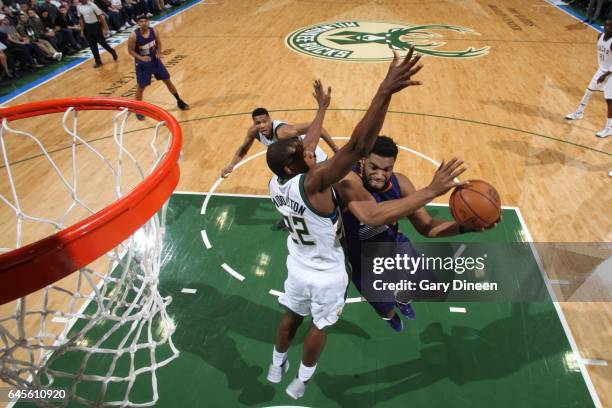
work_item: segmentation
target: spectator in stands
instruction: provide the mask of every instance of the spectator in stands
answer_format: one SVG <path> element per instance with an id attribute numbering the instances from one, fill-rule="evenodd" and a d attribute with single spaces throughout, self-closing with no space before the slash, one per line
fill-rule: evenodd
<path id="1" fill-rule="evenodd" d="M 6 5 L 2 7 L 2 9 L 3 13 L 8 20 L 9 20 L 11 25 L 15 26 L 17 25 L 19 21 L 18 14 L 14 12 L 12 8 Z"/>
<path id="2" fill-rule="evenodd" d="M 66 35 L 70 37 L 70 41 L 73 47 L 79 50 L 84 48 L 88 45 L 86 41 L 80 34 L 80 28 L 78 20 L 73 20 L 68 12 L 68 8 L 64 3 L 59 7 L 59 11 L 55 21 L 56 32 L 58 30 L 66 33 Z"/>
<path id="3" fill-rule="evenodd" d="M 8 48 L 1 41 L 0 43 L 0 64 L 1 64 L 5 74 L 9 79 L 13 78 L 13 75 L 9 69 L 8 64 L 8 58 L 4 51 Z"/>
<path id="4" fill-rule="evenodd" d="M 94 0 L 95 4 L 104 12 L 107 17 L 107 21 L 110 29 L 112 30 L 111 34 L 120 31 L 125 28 L 123 21 L 123 17 L 119 11 L 112 7 L 110 0 Z"/>
<path id="5" fill-rule="evenodd" d="M 6 34 L 7 38 L 7 50 L 15 53 L 21 55 L 25 49 L 29 53 L 30 57 L 27 64 L 29 66 L 40 67 L 45 60 L 46 56 L 42 50 L 37 45 L 30 42 L 29 38 L 21 36 L 17 31 L 15 27 L 10 24 L 10 20 L 5 18 L 0 21 L 0 32 Z"/>
<path id="6" fill-rule="evenodd" d="M 33 29 L 36 36 L 41 38 L 49 42 L 56 49 L 61 49 L 60 39 L 55 37 L 55 32 L 45 29 L 44 25 L 40 17 L 32 10 L 28 10 L 28 23 Z"/>
<path id="7" fill-rule="evenodd" d="M 51 22 L 52 20 L 53 22 L 57 15 L 58 11 L 58 7 L 54 4 L 53 4 L 51 0 L 44 0 L 44 2 L 40 7 L 40 11 L 39 15 L 43 16 L 42 15 L 43 10 L 44 11 L 48 11 Z"/>
<path id="8" fill-rule="evenodd" d="M 10 42 L 7 34 L 0 30 L 0 48 L 6 48 L 4 51 L 7 57 L 7 63 L 10 69 L 16 72 L 16 66 L 15 61 L 19 62 L 22 68 L 30 69 L 43 67 L 43 65 L 37 63 L 32 57 L 28 49 L 23 45 L 16 45 Z"/>
<path id="9" fill-rule="evenodd" d="M 67 54 L 73 54 L 76 50 L 77 46 L 73 39 L 71 33 L 67 32 L 56 26 L 55 21 L 57 20 L 57 16 L 52 20 L 49 14 L 46 10 L 43 10 L 41 17 L 41 20 L 46 33 L 54 36 L 57 40 L 59 46 L 62 51 Z"/>
<path id="10" fill-rule="evenodd" d="M 118 10 L 122 15 L 123 20 L 127 25 L 132 26 L 137 24 L 135 20 L 136 16 L 133 6 L 128 3 L 122 4 L 122 0 L 110 0 L 111 6 Z"/>
<path id="11" fill-rule="evenodd" d="M 17 31 L 21 37 L 27 37 L 31 43 L 39 47 L 43 52 L 47 58 L 54 59 L 58 61 L 62 59 L 62 53 L 57 51 L 50 42 L 40 37 L 40 32 L 34 29 L 34 27 L 31 23 L 29 16 L 22 14 L 20 17 L 20 22 L 17 27 Z"/>

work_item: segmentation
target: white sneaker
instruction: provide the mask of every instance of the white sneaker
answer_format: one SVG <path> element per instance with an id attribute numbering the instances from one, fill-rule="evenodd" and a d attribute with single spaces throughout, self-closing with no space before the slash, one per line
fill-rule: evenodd
<path id="1" fill-rule="evenodd" d="M 599 137 L 602 138 L 604 138 L 612 135 L 612 127 L 605 127 L 605 128 L 595 134 Z"/>
<path id="2" fill-rule="evenodd" d="M 565 119 L 570 120 L 578 120 L 583 118 L 583 112 L 579 111 L 575 111 L 575 112 L 570 113 L 565 116 Z"/>
<path id="3" fill-rule="evenodd" d="M 611 170 L 608 174 L 609 177 L 612 177 L 612 172 Z"/>
<path id="4" fill-rule="evenodd" d="M 163 7 L 166 9 L 170 9 L 172 6 L 168 4 L 167 4 Z"/>
<path id="5" fill-rule="evenodd" d="M 146 14 L 146 15 L 148 18 L 153 17 L 153 14 L 149 12 L 147 13 Z"/>
<path id="6" fill-rule="evenodd" d="M 293 380 L 286 389 L 286 393 L 292 398 L 297 400 L 303 396 L 305 392 L 306 386 L 307 384 L 302 382 L 297 376 Z"/>
<path id="7" fill-rule="evenodd" d="M 60 52 L 56 52 L 55 54 L 54 52 L 53 58 L 58 61 L 60 61 L 62 58 L 63 54 Z"/>
<path id="8" fill-rule="evenodd" d="M 289 363 L 287 358 L 281 366 L 277 366 L 273 364 L 270 364 L 268 373 L 267 378 L 268 381 L 275 384 L 280 383 L 282 378 L 282 374 L 287 372 L 289 368 Z"/>

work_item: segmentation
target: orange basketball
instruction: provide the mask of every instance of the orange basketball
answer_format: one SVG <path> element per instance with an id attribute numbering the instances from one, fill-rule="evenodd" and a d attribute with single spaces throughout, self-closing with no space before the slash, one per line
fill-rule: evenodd
<path id="1" fill-rule="evenodd" d="M 482 180 L 469 180 L 468 184 L 463 186 L 457 187 L 450 196 L 450 210 L 452 215 L 459 224 L 466 228 L 475 229 L 480 229 L 489 227 L 499 220 L 501 213 L 501 202 L 499 194 L 493 186 Z"/>

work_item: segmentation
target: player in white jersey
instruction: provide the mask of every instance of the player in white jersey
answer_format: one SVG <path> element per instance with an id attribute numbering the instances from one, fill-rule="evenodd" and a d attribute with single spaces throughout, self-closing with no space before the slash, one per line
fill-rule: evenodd
<path id="1" fill-rule="evenodd" d="M 221 172 L 221 177 L 225 178 L 232 172 L 234 168 L 246 155 L 252 146 L 255 140 L 267 147 L 278 141 L 304 135 L 307 131 L 311 124 L 307 123 L 289 124 L 283 121 L 277 120 L 272 120 L 268 111 L 264 108 L 256 108 L 252 113 L 253 124 L 247 131 L 246 137 L 241 145 L 238 149 L 227 167 L 223 168 Z M 321 136 L 335 153 L 338 148 L 326 130 L 323 128 Z M 317 146 L 316 155 L 318 161 L 326 160 L 327 156 L 322 149 Z"/>
<path id="2" fill-rule="evenodd" d="M 612 79 L 609 77 L 612 72 L 612 19 L 606 19 L 604 26 L 604 33 L 600 34 L 598 38 L 597 45 L 598 60 L 599 68 L 592 78 L 588 86 L 577 110 L 564 117 L 569 120 L 577 120 L 583 118 L 585 108 L 593 91 L 603 91 L 607 104 L 607 122 L 604 128 L 595 134 L 599 137 L 604 138 L 612 135 Z"/>
<path id="3" fill-rule="evenodd" d="M 338 204 L 331 186 L 346 176 L 360 159 L 366 156 L 372 148 L 382 126 L 392 95 L 409 86 L 422 84 L 409 78 L 422 68 L 418 63 L 420 56 L 412 58 L 414 47 L 401 63 L 396 53 L 387 73 L 362 120 L 356 126 L 348 143 L 338 150 L 332 158 L 321 163 L 315 163 L 314 151 L 320 136 L 324 116 L 330 101 L 331 88 L 326 95 L 319 81 L 315 82 L 315 96 L 320 107 L 303 141 L 298 138 L 278 141 L 269 147 L 267 153 L 267 164 L 275 174 L 270 182 L 270 194 L 275 206 L 288 221 L 289 227 L 287 267 L 288 275 L 279 301 L 287 310 L 278 328 L 272 359 L 267 378 L 270 382 L 277 383 L 281 381 L 282 373 L 288 371 L 287 350 L 305 316 L 312 315 L 312 323 L 304 341 L 302 360 L 297 375 L 287 388 L 287 394 L 295 399 L 302 397 L 307 384 L 314 372 L 326 339 L 325 329 L 337 321 L 342 310 L 348 281 L 346 261 L 341 243 L 341 228 Z"/>

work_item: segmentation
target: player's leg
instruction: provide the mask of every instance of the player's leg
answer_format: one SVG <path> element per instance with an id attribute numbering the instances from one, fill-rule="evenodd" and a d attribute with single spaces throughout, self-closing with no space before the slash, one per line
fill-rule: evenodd
<path id="1" fill-rule="evenodd" d="M 135 99 L 142 102 L 144 90 L 151 82 L 152 70 L 148 67 L 142 64 L 140 65 L 136 65 L 135 72 L 136 73 L 137 87 Z M 136 118 L 139 120 L 143 120 L 145 119 L 144 115 L 136 114 Z"/>
<path id="2" fill-rule="evenodd" d="M 605 138 L 611 135 L 612 135 L 612 99 L 607 99 L 606 97 L 607 109 L 607 117 L 606 126 L 600 131 L 596 133 L 597 136 L 601 138 Z"/>
<path id="3" fill-rule="evenodd" d="M 580 104 L 577 109 L 573 112 L 566 115 L 565 118 L 568 120 L 578 120 L 583 118 L 584 111 L 590 99 L 591 95 L 593 91 L 598 91 L 603 89 L 603 84 L 596 82 L 599 78 L 604 72 L 598 69 L 592 78 L 581 100 Z"/>
<path id="4" fill-rule="evenodd" d="M 286 308 L 286 312 L 278 327 L 276 334 L 275 344 L 273 349 L 272 362 L 269 367 L 267 378 L 271 383 L 280 383 L 283 373 L 287 372 L 289 365 L 287 358 L 287 351 L 294 337 L 298 327 L 301 325 L 304 316 L 308 315 L 310 310 L 310 303 L 307 295 L 306 286 L 301 278 L 299 268 L 293 268 L 293 271 L 289 268 L 288 276 L 284 284 L 284 292 L 278 299 L 279 303 Z"/>
<path id="5" fill-rule="evenodd" d="M 165 66 L 161 61 L 157 60 L 154 67 L 154 74 L 157 80 L 162 80 L 170 92 L 176 99 L 178 108 L 182 110 L 188 110 L 189 106 L 186 102 L 181 99 L 176 88 L 170 79 L 170 75 Z"/>
<path id="6" fill-rule="evenodd" d="M 176 88 L 170 79 L 169 78 L 165 80 L 163 80 L 171 94 L 176 98 L 178 108 L 182 110 L 187 110 L 190 108 L 188 104 L 180 98 L 180 97 Z"/>
<path id="7" fill-rule="evenodd" d="M 312 273 L 304 271 L 303 278 L 308 284 L 306 292 L 310 294 L 310 308 L 312 316 L 312 323 L 304 342 L 302 358 L 297 375 L 286 389 L 287 394 L 294 399 L 302 398 L 308 383 L 314 374 L 320 356 L 325 346 L 327 334 L 325 330 L 336 323 L 343 310 L 349 280 L 344 265 L 340 265 L 336 271 Z M 340 269 L 344 273 L 338 273 Z"/>
<path id="8" fill-rule="evenodd" d="M 595 134 L 599 137 L 604 138 L 612 135 L 612 80 L 607 79 L 603 87 L 604 95 L 607 105 L 607 117 L 606 126 L 600 131 Z"/>

